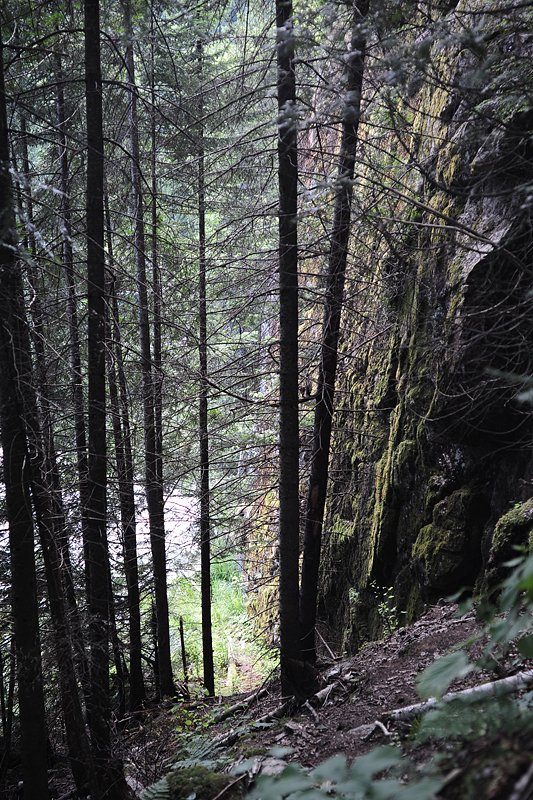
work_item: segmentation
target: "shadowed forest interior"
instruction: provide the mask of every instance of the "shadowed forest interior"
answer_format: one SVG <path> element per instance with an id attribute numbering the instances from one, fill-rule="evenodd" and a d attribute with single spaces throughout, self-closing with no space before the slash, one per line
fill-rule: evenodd
<path id="1" fill-rule="evenodd" d="M 532 646 L 533 403 L 533 3 L 528 0 L 274 0 L 82 0 L 6 0 L 0 6 L 0 411 L 2 458 L 0 513 L 0 797 L 49 798 L 225 800 L 246 789 L 267 800 L 294 794 L 374 798 L 375 774 L 408 775 L 379 785 L 382 797 L 453 797 L 454 778 L 408 772 L 405 752 L 377 749 L 350 766 L 288 766 L 278 779 L 237 751 L 223 764 L 232 784 L 176 784 L 182 769 L 212 767 L 207 728 L 221 721 L 221 708 L 266 691 L 279 702 L 253 723 L 256 731 L 303 712 L 315 724 L 336 680 L 348 691 L 357 654 L 414 627 L 453 597 L 461 613 L 477 615 L 467 655 L 443 611 L 449 651 L 440 662 L 415 664 L 422 698 L 516 677 L 500 717 L 529 732 L 530 696 Z M 174 714 L 177 753 L 187 741 L 195 756 L 139 767 L 126 744 L 157 713 Z M 521 743 L 515 771 L 486 790 L 486 798 L 526 800 L 533 784 L 526 739 L 493 733 Z M 443 739 L 462 737 L 476 714 L 461 710 L 457 731 L 436 711 Z M 402 738 L 379 719 L 387 746 Z M 423 741 L 440 739 L 417 717 Z M 343 758 L 364 753 L 338 747 Z M 204 730 L 203 745 L 188 738 Z M 219 730 L 217 748 L 230 747 Z"/>

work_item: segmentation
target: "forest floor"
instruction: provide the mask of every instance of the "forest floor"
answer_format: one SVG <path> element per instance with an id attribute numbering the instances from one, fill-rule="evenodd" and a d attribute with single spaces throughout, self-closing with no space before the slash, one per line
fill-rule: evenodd
<path id="1" fill-rule="evenodd" d="M 258 770 L 275 773 L 291 762 L 313 768 L 335 754 L 344 754 L 349 762 L 380 744 L 396 744 L 409 754 L 414 770 L 422 771 L 439 750 L 439 744 L 434 741 L 413 748 L 408 725 L 389 722 L 386 713 L 420 701 L 416 686 L 417 675 L 433 661 L 480 632 L 483 628 L 472 613 L 458 619 L 456 605 L 448 603 L 433 607 L 416 623 L 396 631 L 382 641 L 370 643 L 355 656 L 323 663 L 321 671 L 322 704 L 298 710 L 293 717 L 286 713 L 278 719 L 264 720 L 280 706 L 280 686 L 275 680 L 267 683 L 262 694 L 244 709 L 217 723 L 212 721 L 230 707 L 249 696 L 251 692 L 210 701 L 182 703 L 170 709 L 147 713 L 143 729 L 133 733 L 126 758 L 132 788 L 137 789 L 164 774 L 165 766 L 201 753 L 202 741 L 208 746 L 218 742 L 224 747 L 225 766 L 243 759 L 256 759 Z M 503 734 L 475 738 L 461 745 L 460 752 L 449 743 L 440 746 L 445 786 L 439 795 L 454 800 L 505 800 L 512 796 L 524 800 L 533 798 L 533 778 L 531 769 L 526 793 L 512 794 L 519 780 L 532 764 L 533 742 L 531 731 L 525 729 L 506 738 Z M 450 691 L 459 690 L 501 677 L 488 672 L 477 671 L 451 684 Z M 531 662 L 513 664 L 513 652 L 504 667 L 506 676 L 531 667 Z M 479 657 L 484 642 L 478 641 L 469 652 L 472 659 Z M 142 753 L 143 764 L 137 763 L 136 753 Z"/>
<path id="2" fill-rule="evenodd" d="M 286 763 L 295 762 L 305 767 L 314 767 L 336 754 L 344 754 L 349 761 L 381 744 L 394 744 L 409 752 L 412 768 L 421 772 L 440 747 L 433 741 L 414 748 L 405 723 L 391 723 L 386 713 L 420 701 L 416 686 L 417 675 L 436 659 L 477 634 L 483 628 L 472 613 L 458 619 L 456 605 L 447 603 L 430 608 L 418 622 L 396 631 L 382 641 L 369 644 L 353 657 L 323 663 L 321 671 L 322 703 L 271 719 L 264 719 L 280 706 L 279 682 L 269 681 L 259 696 L 224 720 L 214 721 L 232 706 L 250 696 L 250 692 L 211 700 L 182 701 L 154 706 L 120 724 L 116 739 L 133 796 L 138 797 L 144 788 L 160 779 L 177 760 L 185 766 L 188 758 L 215 758 L 226 768 L 242 759 L 256 759 L 256 771 L 280 771 Z M 462 744 L 459 751 L 448 743 L 440 746 L 445 784 L 439 796 L 455 800 L 507 800 L 511 797 L 526 800 L 533 798 L 533 734 L 525 728 L 511 736 L 485 736 Z M 477 671 L 449 686 L 452 691 L 496 679 L 493 673 Z M 521 669 L 531 669 L 531 661 L 513 667 L 512 657 L 505 666 L 507 676 Z M 530 777 L 525 792 L 520 789 L 519 780 L 526 772 Z M 483 644 L 480 640 L 472 649 L 471 657 L 478 658 Z M 66 792 L 67 785 L 61 780 L 56 797 Z M 213 756 L 213 748 L 217 743 L 219 755 Z"/>

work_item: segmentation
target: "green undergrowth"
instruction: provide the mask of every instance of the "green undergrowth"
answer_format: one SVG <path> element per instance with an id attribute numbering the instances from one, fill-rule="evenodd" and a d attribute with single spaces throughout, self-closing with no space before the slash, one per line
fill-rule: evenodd
<path id="1" fill-rule="evenodd" d="M 247 689 L 251 678 L 254 685 L 266 677 L 272 669 L 271 658 L 262 643 L 251 629 L 247 611 L 247 597 L 243 586 L 242 577 L 235 560 L 227 561 L 213 561 L 211 568 L 212 594 L 212 629 L 216 692 L 220 695 L 230 695 Z M 176 629 L 180 615 L 183 621 L 188 677 L 194 684 L 201 685 L 203 672 L 200 588 L 200 573 L 190 570 L 178 574 L 171 585 L 170 602 Z M 182 671 L 181 647 L 176 641 L 174 658 L 178 673 Z"/>

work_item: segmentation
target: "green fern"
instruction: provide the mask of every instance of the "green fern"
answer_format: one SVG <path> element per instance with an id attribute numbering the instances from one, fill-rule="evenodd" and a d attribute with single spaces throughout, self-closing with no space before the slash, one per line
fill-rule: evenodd
<path id="1" fill-rule="evenodd" d="M 140 800 L 170 800 L 170 788 L 166 778 L 165 777 L 156 783 L 146 788 L 140 795 Z"/>
<path id="2" fill-rule="evenodd" d="M 178 760 L 166 761 L 169 772 L 180 769 L 186 769 L 198 766 L 202 766 L 214 771 L 222 764 L 228 762 L 228 758 L 222 755 L 216 741 L 208 739 L 205 735 L 189 734 L 184 734 L 179 737 L 180 747 Z M 141 795 L 141 800 L 170 800 L 170 788 L 165 777 L 146 789 Z"/>

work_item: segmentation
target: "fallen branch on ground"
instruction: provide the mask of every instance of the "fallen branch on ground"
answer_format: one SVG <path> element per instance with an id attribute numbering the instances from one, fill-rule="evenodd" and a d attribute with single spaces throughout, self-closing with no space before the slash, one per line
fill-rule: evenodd
<path id="1" fill-rule="evenodd" d="M 249 704 L 255 700 L 260 698 L 267 694 L 267 688 L 262 688 L 243 700 L 224 710 L 217 714 L 214 714 L 212 719 L 209 724 L 211 725 L 223 721 L 239 711 L 247 708 Z"/>
<path id="2" fill-rule="evenodd" d="M 473 695 L 500 695 L 514 693 L 533 684 L 533 670 L 528 670 L 509 677 L 462 690 L 457 692 L 453 692 L 443 695 L 442 700 L 446 701 L 458 697 Z M 440 701 L 433 697 L 425 701 L 388 712 L 382 715 L 382 721 L 396 721 L 411 722 L 417 716 L 429 710 Z"/>
<path id="3" fill-rule="evenodd" d="M 292 698 L 290 700 L 282 704 L 272 711 L 253 721 L 252 724 L 267 722 L 274 719 L 278 719 L 284 716 L 288 710 L 291 704 Z"/>
<path id="4" fill-rule="evenodd" d="M 70 800 L 76 796 L 77 796 L 77 791 L 78 790 L 74 789 L 62 795 L 57 799 L 60 800 Z"/>
<path id="5" fill-rule="evenodd" d="M 336 681 L 316 693 L 310 698 L 310 702 L 315 706 L 320 706 L 324 704 L 328 699 L 331 693 L 337 688 L 341 685 L 339 681 Z"/>
<path id="6" fill-rule="evenodd" d="M 274 719 L 280 718 L 286 714 L 290 706 L 290 701 L 287 701 L 270 712 L 247 724 L 231 730 L 227 733 L 218 736 L 213 739 L 213 744 L 217 747 L 230 746 L 244 734 L 249 732 L 251 727 L 258 723 L 264 723 Z"/>

